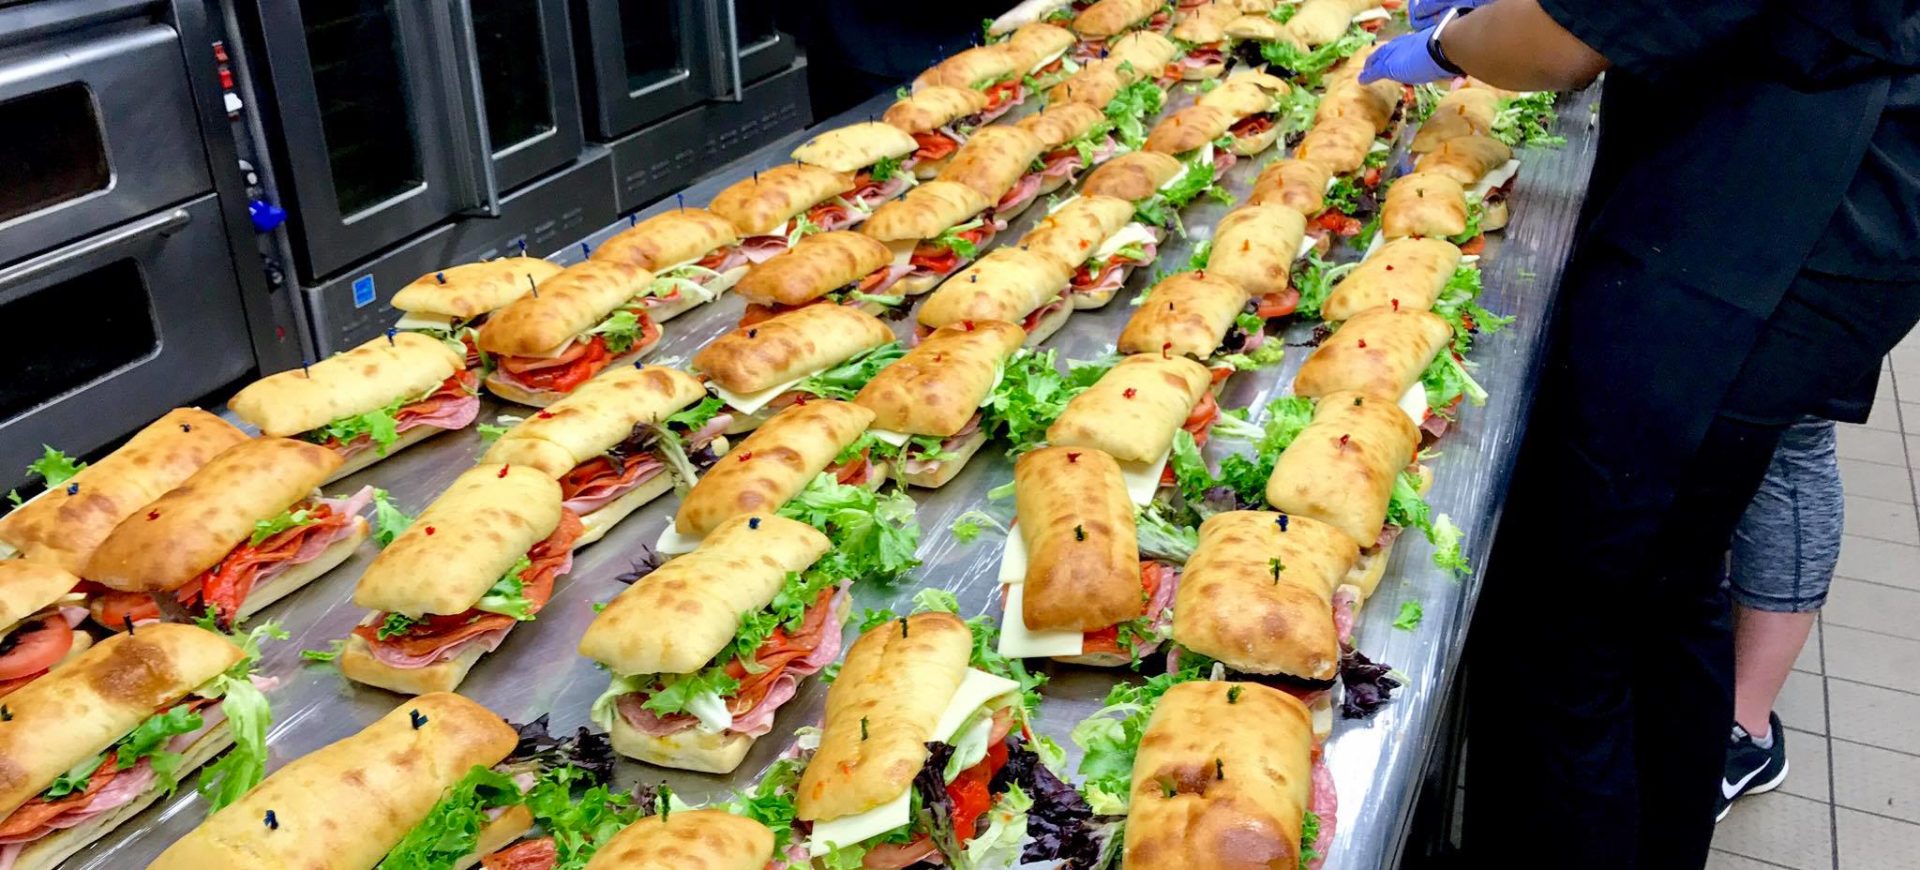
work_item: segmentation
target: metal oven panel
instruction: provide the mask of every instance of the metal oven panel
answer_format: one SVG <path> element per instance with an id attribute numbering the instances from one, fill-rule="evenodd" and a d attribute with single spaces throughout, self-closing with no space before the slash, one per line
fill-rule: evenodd
<path id="1" fill-rule="evenodd" d="M 0 370 L 9 374 L 0 387 L 0 470 L 0 486 L 18 483 L 16 470 L 38 457 L 41 444 L 53 444 L 73 455 L 88 453 L 181 403 L 193 401 L 241 376 L 253 366 L 254 358 L 216 197 L 211 194 L 0 269 L 0 322 L 33 317 L 45 328 L 22 330 L 21 339 L 0 346 Z M 62 311 L 63 320 L 37 319 L 40 311 Z"/>
<path id="2" fill-rule="evenodd" d="M 719 51 L 710 41 L 706 3 L 720 0 L 576 0 L 575 31 L 587 88 L 592 130 L 598 140 L 609 140 L 692 107 L 714 95 L 716 82 L 710 61 Z"/>
<path id="3" fill-rule="evenodd" d="M 720 0 L 731 8 L 733 30 L 739 56 L 740 75 L 744 83 L 751 83 L 784 70 L 796 57 L 796 39 L 776 29 L 775 12 L 780 0 Z"/>
<path id="4" fill-rule="evenodd" d="M 565 0 L 464 0 L 455 12 L 454 44 L 463 46 L 464 81 L 477 82 L 488 152 L 492 156 L 495 191 L 515 188 L 578 157 L 584 141 Z"/>
<path id="5" fill-rule="evenodd" d="M 99 26 L 36 41 L 30 52 L 0 52 L 0 168 L 0 264 L 14 262 L 212 189 L 176 31 L 165 25 L 145 23 L 133 26 Z M 0 15 L 0 34 L 7 33 L 6 15 Z M 0 35 L 0 49 L 11 40 Z"/>
<path id="6" fill-rule="evenodd" d="M 619 212 L 632 212 L 706 175 L 774 139 L 813 123 L 806 83 L 806 64 L 803 58 L 779 74 L 745 87 L 742 102 L 711 102 L 656 125 L 641 130 L 612 143 Z"/>

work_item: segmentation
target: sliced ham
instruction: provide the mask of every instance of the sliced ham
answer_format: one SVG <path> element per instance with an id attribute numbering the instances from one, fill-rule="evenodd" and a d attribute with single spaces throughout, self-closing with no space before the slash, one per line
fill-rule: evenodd
<path id="1" fill-rule="evenodd" d="M 1450 425 L 1448 418 L 1429 411 L 1419 428 L 1436 440 L 1444 436 Z"/>
<path id="2" fill-rule="evenodd" d="M 1071 179 L 1074 174 L 1085 167 L 1076 150 L 1066 148 L 1063 152 L 1050 156 L 1040 177 L 1049 180 L 1060 180 Z"/>
<path id="3" fill-rule="evenodd" d="M 398 648 L 385 644 L 369 644 L 375 659 L 391 667 L 406 669 L 424 668 L 440 661 L 456 657 L 470 645 L 482 646 L 486 652 L 495 651 L 514 626 L 509 625 L 463 638 L 449 638 L 449 642 L 430 651 L 418 654 L 403 653 Z"/>
<path id="4" fill-rule="evenodd" d="M 739 248 L 743 256 L 752 264 L 760 264 L 783 252 L 788 249 L 787 237 L 783 235 L 762 235 L 760 236 L 750 236 L 741 240 Z"/>
<path id="5" fill-rule="evenodd" d="M 1021 176 L 1014 185 L 999 201 L 995 207 L 996 211 L 1007 212 L 1015 211 L 1032 200 L 1037 193 L 1043 181 L 1043 173 L 1030 172 Z"/>
<path id="6" fill-rule="evenodd" d="M 945 860 L 929 836 L 923 834 L 908 844 L 878 844 L 871 848 L 864 857 L 862 865 L 863 870 L 901 870 L 922 863 L 944 866 Z"/>
<path id="7" fill-rule="evenodd" d="M 1304 870 L 1320 870 L 1333 844 L 1337 820 L 1337 798 L 1334 778 L 1325 762 L 1323 750 L 1315 750 L 1312 768 L 1310 800 L 1308 810 L 1316 815 L 1319 820 L 1318 836 L 1312 847 L 1319 856 L 1303 864 Z"/>
<path id="8" fill-rule="evenodd" d="M 355 534 L 358 524 L 349 521 L 329 526 L 322 531 L 305 535 L 292 558 L 267 565 L 260 570 L 253 581 L 253 590 L 257 590 L 295 566 L 313 561 L 334 544 Z M 347 499 L 320 498 L 314 500 L 315 505 L 326 505 L 335 517 L 355 517 L 368 509 L 373 499 L 373 487 L 364 486 Z"/>
<path id="9" fill-rule="evenodd" d="M 1361 591 L 1353 585 L 1341 585 L 1335 592 L 1332 599 L 1332 608 L 1337 637 L 1342 644 L 1351 644 L 1354 621 Z"/>
<path id="10" fill-rule="evenodd" d="M 809 213 L 809 219 L 824 232 L 846 230 L 858 225 L 865 220 L 868 214 L 852 207 L 835 202 L 828 202 L 814 207 Z"/>
<path id="11" fill-rule="evenodd" d="M 960 443 L 979 430 L 982 417 L 977 411 L 958 432 L 944 439 L 939 446 L 939 452 L 956 452 Z M 909 474 L 933 473 L 947 460 L 932 460 L 909 454 L 903 454 L 902 464 L 905 472 Z"/>
<path id="12" fill-rule="evenodd" d="M 0 870 L 10 870 L 21 851 L 34 842 L 57 831 L 75 827 L 137 799 L 152 785 L 155 775 L 147 761 L 143 759 L 127 770 L 118 772 L 111 780 L 84 803 L 42 821 L 39 826 L 24 834 L 0 837 L 0 844 L 4 844 L 4 849 L 0 849 Z M 105 764 L 116 763 L 110 758 Z"/>
<path id="13" fill-rule="evenodd" d="M 1230 151 L 1223 149 L 1216 149 L 1213 156 L 1213 162 L 1216 178 L 1224 173 L 1237 162 L 1237 156 Z"/>
<path id="14" fill-rule="evenodd" d="M 767 693 L 755 707 L 746 714 L 735 716 L 728 731 L 755 737 L 763 736 L 772 730 L 777 709 L 796 695 L 799 677 L 789 669 L 777 678 Z"/>
<path id="15" fill-rule="evenodd" d="M 627 458 L 624 474 L 601 477 L 586 485 L 563 502 L 563 506 L 577 514 L 584 515 L 595 511 L 620 498 L 665 470 L 665 463 L 652 453 Z"/>

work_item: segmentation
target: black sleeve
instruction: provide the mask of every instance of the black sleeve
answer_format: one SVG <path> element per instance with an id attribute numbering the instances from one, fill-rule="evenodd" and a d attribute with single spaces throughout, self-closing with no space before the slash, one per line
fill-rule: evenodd
<path id="1" fill-rule="evenodd" d="M 1727 45 L 1742 28 L 1750 24 L 1767 9 L 1764 0 L 1537 0 L 1542 9 L 1556 22 L 1607 59 L 1610 64 L 1651 81 Z"/>

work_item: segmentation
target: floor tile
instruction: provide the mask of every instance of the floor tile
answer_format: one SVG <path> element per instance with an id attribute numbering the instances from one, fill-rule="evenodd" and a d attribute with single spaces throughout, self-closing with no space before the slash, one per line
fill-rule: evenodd
<path id="1" fill-rule="evenodd" d="M 1890 393 L 1876 397 L 1867 422 L 1860 424 L 1866 428 L 1884 431 L 1900 431 L 1900 420 L 1896 402 Z"/>
<path id="2" fill-rule="evenodd" d="M 1831 725 L 1834 738 L 1920 755 L 1920 729 L 1914 726 L 1920 719 L 1920 696 L 1838 679 L 1827 680 L 1828 700 L 1832 709 Z"/>
<path id="3" fill-rule="evenodd" d="M 1829 775 L 1829 742 L 1825 736 L 1801 730 L 1796 727 L 1787 727 L 1786 734 L 1790 772 L 1778 791 L 1825 802 L 1830 802 L 1831 786 Z"/>
<path id="4" fill-rule="evenodd" d="M 1844 459 L 1855 459 L 1905 467 L 1907 463 L 1905 448 L 1899 434 L 1852 425 L 1840 425 L 1837 429 L 1837 455 Z"/>
<path id="5" fill-rule="evenodd" d="M 1920 823 L 1920 757 L 1844 741 L 1835 741 L 1831 747 L 1835 795 L 1834 802 L 1845 807 Z M 1790 781 L 1796 768 L 1790 766 Z"/>
<path id="6" fill-rule="evenodd" d="M 1920 349 L 1903 347 L 1896 347 L 1889 357 L 1892 370 L 1898 375 L 1911 375 L 1920 378 Z"/>
<path id="7" fill-rule="evenodd" d="M 1737 855 L 1806 870 L 1827 870 L 1832 867 L 1832 826 L 1828 804 L 1776 791 L 1739 800 L 1715 830 L 1714 847 Z"/>
<path id="8" fill-rule="evenodd" d="M 1826 626 L 1823 639 L 1826 674 L 1830 676 L 1913 693 L 1920 693 L 1920 640 L 1912 640 L 1837 626 L 1831 623 Z"/>
<path id="9" fill-rule="evenodd" d="M 1824 673 L 1821 655 L 1821 626 L 1817 621 L 1793 666 L 1794 670 L 1815 674 Z"/>
<path id="10" fill-rule="evenodd" d="M 1786 725 L 1794 729 L 1824 735 L 1827 729 L 1826 701 L 1822 677 L 1814 674 L 1796 671 L 1790 673 L 1775 704 L 1775 711 Z"/>
<path id="11" fill-rule="evenodd" d="M 1838 464 L 1845 494 L 1851 496 L 1862 496 L 1897 503 L 1912 504 L 1914 497 L 1912 484 L 1904 466 L 1889 465 L 1842 458 Z"/>
<path id="12" fill-rule="evenodd" d="M 1710 854 L 1704 870 L 1769 870 L 1778 866 L 1738 855 L 1719 849 L 1713 849 Z"/>
<path id="13" fill-rule="evenodd" d="M 1912 504 L 1868 498 L 1849 493 L 1845 497 L 1845 533 L 1900 543 L 1920 545 L 1920 522 L 1916 521 L 1915 509 Z"/>
<path id="14" fill-rule="evenodd" d="M 1920 395 L 1916 395 L 1920 391 L 1910 390 L 1908 395 L 1904 396 L 1896 404 L 1898 409 L 1899 419 L 1905 431 L 1910 432 L 1920 432 Z"/>
<path id="15" fill-rule="evenodd" d="M 1836 813 L 1839 831 L 1839 864 L 1845 870 L 1910 870 L 1914 867 L 1916 854 L 1920 854 L 1920 825 L 1870 815 L 1841 807 Z"/>
<path id="16" fill-rule="evenodd" d="M 1920 640 L 1920 592 L 1843 578 L 1834 579 L 1823 615 L 1825 623 L 1834 626 L 1861 629 L 1913 639 Z"/>
<path id="17" fill-rule="evenodd" d="M 1920 547 L 1899 544 L 1849 535 L 1844 538 L 1837 573 L 1842 576 L 1906 588 L 1920 590 Z"/>

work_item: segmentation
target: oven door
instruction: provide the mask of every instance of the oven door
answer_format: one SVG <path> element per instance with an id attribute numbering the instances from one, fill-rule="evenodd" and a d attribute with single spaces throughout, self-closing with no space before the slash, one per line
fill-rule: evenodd
<path id="1" fill-rule="evenodd" d="M 586 71 L 594 135 L 607 140 L 684 111 L 714 96 L 716 85 L 712 61 L 716 54 L 707 6 L 721 0 L 577 0 L 576 42 L 587 55 L 581 67 Z"/>
<path id="2" fill-rule="evenodd" d="M 731 11 L 732 49 L 737 57 L 742 87 L 786 69 L 792 64 L 796 54 L 796 40 L 775 27 L 776 0 L 716 0 L 713 7 L 722 12 Z"/>
<path id="3" fill-rule="evenodd" d="M 490 155 L 490 165 L 479 167 L 479 186 L 474 202 L 484 212 L 497 217 L 502 191 L 514 188 L 579 158 L 584 142 L 565 0 L 452 0 L 452 41 L 458 56 L 458 100 L 466 108 L 468 133 L 483 136 L 473 153 Z"/>
<path id="4" fill-rule="evenodd" d="M 136 26 L 93 27 L 38 40 L 27 50 L 5 50 L 6 37 L 0 36 L 0 141 L 0 264 L 6 264 L 177 203 L 212 188 L 177 33 L 161 23 L 143 23 Z"/>
<path id="5" fill-rule="evenodd" d="M 288 170 L 281 177 L 302 274 L 309 279 L 334 273 L 471 205 L 467 180 L 459 175 L 457 155 L 448 143 L 465 143 L 469 137 L 455 128 L 442 72 L 431 42 L 441 29 L 429 4 L 408 0 L 259 0 L 260 60 L 269 84 L 261 93 L 277 101 L 273 143 Z"/>
<path id="6" fill-rule="evenodd" d="M 255 363 L 216 195 L 210 193 L 0 269 L 0 323 L 16 324 L 0 352 L 0 456 L 0 469 L 17 470 L 38 456 L 42 443 L 76 454 L 90 452 L 180 404 L 194 401 L 244 375 Z"/>

